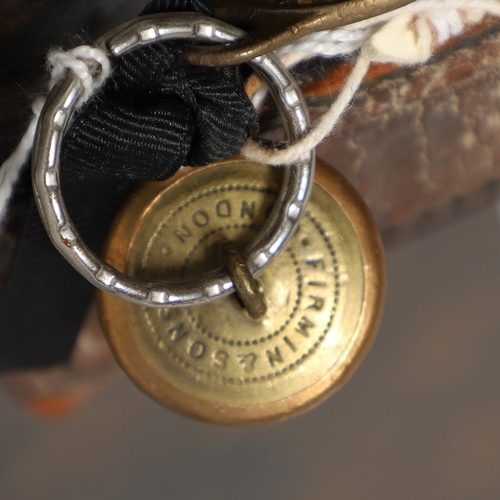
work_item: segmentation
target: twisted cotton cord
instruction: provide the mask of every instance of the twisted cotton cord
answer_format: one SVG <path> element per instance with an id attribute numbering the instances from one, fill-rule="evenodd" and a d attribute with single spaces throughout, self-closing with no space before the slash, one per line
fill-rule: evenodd
<path id="1" fill-rule="evenodd" d="M 433 23 L 439 38 L 438 42 L 442 43 L 452 36 L 458 35 L 465 28 L 465 24 L 472 24 L 478 22 L 487 14 L 495 16 L 500 15 L 500 5 L 498 0 L 417 0 L 412 3 L 400 8 L 372 18 L 354 23 L 345 27 L 311 33 L 294 42 L 275 50 L 276 54 L 282 59 L 285 54 L 294 53 L 304 54 L 304 58 L 320 55 L 329 56 L 346 55 L 354 52 L 369 40 L 375 29 L 397 17 L 407 15 L 426 16 Z"/>
<path id="2" fill-rule="evenodd" d="M 337 30 L 325 31 L 311 34 L 296 42 L 277 51 L 288 67 L 317 55 L 330 56 L 351 54 L 361 48 L 360 53 L 351 73 L 331 107 L 318 121 L 309 133 L 293 144 L 282 149 L 265 147 L 255 141 L 249 140 L 241 152 L 247 159 L 272 165 L 291 163 L 300 159 L 329 136 L 347 109 L 369 68 L 371 62 L 390 62 L 403 65 L 413 65 L 427 62 L 437 47 L 452 37 L 461 33 L 468 25 L 481 21 L 485 15 L 500 16 L 500 0 L 416 0 L 415 2 L 395 11 Z M 252 102 L 258 107 L 266 97 L 267 89 L 263 86 L 253 95 Z"/>
<path id="3" fill-rule="evenodd" d="M 80 81 L 83 87 L 83 91 L 77 103 L 77 107 L 79 107 L 88 100 L 91 96 L 104 82 L 111 75 L 111 66 L 109 58 L 104 50 L 86 45 L 82 45 L 67 51 L 56 49 L 50 51 L 47 59 L 50 69 L 51 78 L 49 84 L 49 92 L 58 81 L 64 78 L 68 70 L 72 71 Z M 95 64 L 99 66 L 99 71 L 95 71 Z"/>
<path id="4" fill-rule="evenodd" d="M 321 118 L 314 128 L 301 139 L 293 144 L 283 149 L 272 149 L 264 147 L 257 142 L 252 140 L 248 141 L 242 151 L 242 153 L 246 158 L 256 162 L 275 165 L 280 165 L 292 163 L 307 155 L 308 152 L 316 147 L 324 138 L 330 134 L 334 126 L 338 122 L 348 106 L 359 87 L 370 65 L 370 60 L 362 54 L 360 54 L 353 69 L 350 74 L 340 92 L 330 108 Z"/>
<path id="5" fill-rule="evenodd" d="M 77 47 L 66 52 L 58 49 L 51 50 L 48 56 L 48 62 L 51 76 L 48 87 L 50 91 L 56 83 L 65 77 L 67 71 L 72 71 L 81 82 L 83 90 L 77 104 L 78 108 L 89 99 L 111 73 L 111 66 L 108 56 L 103 50 L 84 45 Z M 4 161 L 0 167 L 0 227 L 4 223 L 9 202 L 13 194 L 16 185 L 27 162 L 33 146 L 37 124 L 45 101 L 45 97 L 39 97 L 34 100 L 32 107 L 33 116 L 22 138 L 11 156 Z M 99 71 L 95 72 L 95 64 L 99 64 Z"/>

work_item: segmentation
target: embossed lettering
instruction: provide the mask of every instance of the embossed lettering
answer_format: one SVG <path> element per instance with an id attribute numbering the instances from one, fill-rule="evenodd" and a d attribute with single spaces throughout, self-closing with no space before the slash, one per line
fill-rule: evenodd
<path id="1" fill-rule="evenodd" d="M 313 308 L 318 311 L 321 311 L 323 308 L 325 303 L 325 299 L 321 297 L 310 295 L 309 294 L 309 298 L 313 300 L 313 303 L 309 305 L 306 309 L 310 309 Z"/>
<path id="2" fill-rule="evenodd" d="M 186 243 L 186 238 L 191 237 L 192 235 L 191 231 L 184 225 L 186 224 L 181 224 L 179 229 L 174 230 L 173 233 L 182 243 Z"/>
<path id="3" fill-rule="evenodd" d="M 254 219 L 256 202 L 252 201 L 250 205 L 249 205 L 247 201 L 243 200 L 242 203 L 241 208 L 241 212 L 240 217 L 243 218 L 246 214 L 250 219 Z"/>
<path id="4" fill-rule="evenodd" d="M 192 220 L 195 225 L 199 227 L 203 227 L 207 225 L 209 221 L 209 217 L 207 212 L 201 209 L 196 211 L 192 214 Z"/>
<path id="5" fill-rule="evenodd" d="M 286 336 L 282 338 L 284 341 L 293 352 L 296 352 L 297 350 L 296 346 L 294 345 L 290 339 Z"/>
<path id="6" fill-rule="evenodd" d="M 279 362 L 282 363 L 283 361 L 280 351 L 278 347 L 275 347 L 273 352 L 269 350 L 266 350 L 266 356 L 271 367 L 274 367 L 275 362 Z"/>
<path id="7" fill-rule="evenodd" d="M 307 260 L 305 262 L 306 264 L 311 266 L 316 269 L 319 267 L 320 267 L 323 269 L 325 269 L 325 265 L 323 259 L 321 258 L 317 259 L 313 259 Z"/>
<path id="8" fill-rule="evenodd" d="M 173 342 L 174 342 L 180 339 L 188 334 L 188 330 L 184 330 L 184 324 L 185 323 L 181 322 L 167 330 L 167 334 Z"/>
<path id="9" fill-rule="evenodd" d="M 309 333 L 308 328 L 312 328 L 316 325 L 306 317 L 302 315 L 302 317 L 298 322 L 295 331 L 299 333 L 305 337 L 309 337 Z"/>
<path id="10" fill-rule="evenodd" d="M 220 200 L 216 205 L 216 213 L 219 217 L 224 218 L 230 217 L 231 215 L 231 208 L 230 201 L 227 199 L 223 199 L 225 200 Z"/>
<path id="11" fill-rule="evenodd" d="M 327 285 L 327 283 L 325 282 L 313 281 L 309 281 L 308 284 L 309 286 L 322 287 L 326 287 Z"/>
<path id="12" fill-rule="evenodd" d="M 189 354 L 192 358 L 197 359 L 201 359 L 204 355 L 206 351 L 206 346 L 202 342 L 196 341 L 192 343 L 189 349 Z"/>
<path id="13" fill-rule="evenodd" d="M 254 369 L 254 365 L 257 358 L 257 356 L 253 353 L 248 353 L 250 354 L 246 354 L 238 355 L 239 363 L 243 365 L 243 370 L 247 373 L 251 373 Z"/>
<path id="14" fill-rule="evenodd" d="M 215 351 L 213 365 L 215 369 L 223 370 L 227 367 L 227 363 L 229 356 L 230 355 L 226 352 L 221 350 L 216 352 Z"/>

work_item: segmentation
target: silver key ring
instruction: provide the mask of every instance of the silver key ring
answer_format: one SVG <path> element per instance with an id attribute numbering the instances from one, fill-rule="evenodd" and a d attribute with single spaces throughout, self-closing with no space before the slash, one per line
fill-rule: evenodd
<path id="1" fill-rule="evenodd" d="M 61 192 L 59 159 L 62 140 L 83 89 L 79 79 L 69 71 L 64 80 L 50 92 L 40 117 L 32 162 L 35 197 L 45 227 L 54 245 L 73 267 L 96 287 L 131 302 L 150 307 L 176 307 L 204 303 L 233 292 L 234 286 L 227 271 L 218 269 L 187 283 L 177 284 L 157 283 L 139 280 L 126 275 L 104 262 L 87 247 L 70 219 Z M 185 39 L 216 43 L 230 43 L 242 38 L 247 34 L 240 29 L 202 15 L 190 13 L 162 13 L 136 19 L 122 25 L 100 38 L 95 45 L 107 51 L 110 56 L 119 57 L 145 45 L 166 40 Z M 256 277 L 272 262 L 295 232 L 308 200 L 313 181 L 315 158 L 314 152 L 308 152 L 302 160 L 289 166 L 286 170 L 278 200 L 266 224 L 252 244 L 243 253 L 252 274 Z M 269 86 L 282 116 L 288 141 L 295 141 L 305 133 L 309 125 L 307 109 L 298 85 L 276 56 L 269 54 L 254 59 L 250 64 Z"/>

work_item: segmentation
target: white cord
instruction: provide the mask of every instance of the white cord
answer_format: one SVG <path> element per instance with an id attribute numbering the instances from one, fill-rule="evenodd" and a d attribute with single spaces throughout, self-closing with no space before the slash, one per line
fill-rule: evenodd
<path id="1" fill-rule="evenodd" d="M 49 82 L 49 90 L 60 80 L 65 76 L 67 71 L 71 71 L 78 77 L 82 84 L 83 92 L 77 104 L 78 107 L 88 100 L 91 96 L 102 84 L 111 72 L 111 68 L 109 58 L 103 50 L 88 46 L 79 46 L 67 52 L 57 49 L 52 50 L 48 56 L 51 78 Z M 22 172 L 26 165 L 33 146 L 34 138 L 39 117 L 45 102 L 45 97 L 39 97 L 34 100 L 32 107 L 33 115 L 26 131 L 11 156 L 4 161 L 0 167 L 0 227 L 4 223 L 9 202 Z M 100 71 L 93 75 L 96 63 L 100 64 Z"/>
<path id="2" fill-rule="evenodd" d="M 48 55 L 48 61 L 51 77 L 49 84 L 49 91 L 59 81 L 64 78 L 68 70 L 72 71 L 82 83 L 84 90 L 77 104 L 78 107 L 88 100 L 93 93 L 98 89 L 111 74 L 111 66 L 109 58 L 104 50 L 86 45 L 82 45 L 74 48 L 66 52 L 58 49 L 51 50 Z M 96 62 L 100 66 L 100 70 L 96 72 L 95 67 Z"/>
<path id="3" fill-rule="evenodd" d="M 338 29 L 315 32 L 305 36 L 299 40 L 274 51 L 281 58 L 288 53 L 308 53 L 314 56 L 319 55 L 332 56 L 349 54 L 359 49 L 364 42 L 368 41 L 375 29 L 398 16 L 409 15 L 426 16 L 434 22 L 439 38 L 438 42 L 442 43 L 451 37 L 447 33 L 450 22 L 459 28 L 452 35 L 457 35 L 464 29 L 465 25 L 479 22 L 487 14 L 495 16 L 500 15 L 500 5 L 498 0 L 418 0 L 406 6 L 369 19 L 358 22 Z M 455 24 L 458 18 L 460 22 Z"/>
<path id="4" fill-rule="evenodd" d="M 329 109 L 320 119 L 313 129 L 298 141 L 283 149 L 271 149 L 261 146 L 258 142 L 250 140 L 245 145 L 242 151 L 243 156 L 253 161 L 267 164 L 278 165 L 289 164 L 303 157 L 327 136 L 328 136 L 347 108 L 353 97 L 360 85 L 370 65 L 370 60 L 362 54 L 358 58 L 354 67 L 341 90 L 337 98 Z"/>

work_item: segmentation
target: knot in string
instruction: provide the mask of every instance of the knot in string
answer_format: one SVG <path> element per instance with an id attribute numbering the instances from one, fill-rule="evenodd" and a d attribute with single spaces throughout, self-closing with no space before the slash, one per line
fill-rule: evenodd
<path id="1" fill-rule="evenodd" d="M 109 76 L 111 72 L 111 67 L 109 59 L 104 50 L 86 45 L 82 45 L 66 51 L 59 49 L 52 49 L 49 53 L 47 59 L 51 77 L 49 84 L 49 90 L 70 71 L 79 79 L 83 88 L 83 92 L 78 102 L 78 106 L 84 104 L 90 97 L 103 83 Z"/>
<path id="2" fill-rule="evenodd" d="M 466 28 L 467 24 L 480 21 L 485 14 L 474 11 L 470 12 L 466 10 L 456 9 L 421 11 L 418 13 L 408 12 L 395 17 L 375 31 L 363 48 L 364 54 L 373 62 L 386 63 L 386 62 L 404 65 L 420 64 L 429 60 L 437 48 L 452 37 L 458 35 Z"/>

